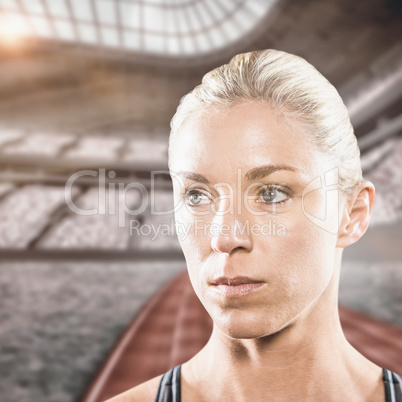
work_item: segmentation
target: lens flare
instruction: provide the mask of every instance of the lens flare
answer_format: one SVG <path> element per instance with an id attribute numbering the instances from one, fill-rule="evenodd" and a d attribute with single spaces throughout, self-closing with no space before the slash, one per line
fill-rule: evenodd
<path id="1" fill-rule="evenodd" d="M 19 44 L 25 37 L 29 35 L 29 31 L 28 26 L 26 19 L 22 15 L 15 13 L 2 13 L 0 16 L 0 44 L 11 46 Z"/>

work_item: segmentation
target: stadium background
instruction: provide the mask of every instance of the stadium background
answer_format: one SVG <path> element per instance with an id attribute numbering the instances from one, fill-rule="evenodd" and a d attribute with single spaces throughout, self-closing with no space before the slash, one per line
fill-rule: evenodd
<path id="1" fill-rule="evenodd" d="M 129 214 L 121 215 L 126 227 L 118 227 L 119 214 L 106 212 L 120 206 L 121 197 L 111 191 L 113 184 L 139 182 L 147 189 L 151 187 L 150 171 L 167 171 L 167 144 L 170 120 L 182 96 L 194 87 L 208 70 L 227 61 L 235 54 L 255 49 L 274 48 L 300 55 L 309 61 L 335 85 L 347 105 L 361 149 L 364 177 L 374 183 L 377 191 L 371 226 L 363 239 L 345 251 L 339 299 L 342 305 L 402 328 L 402 7 L 399 1 L 370 0 L 362 2 L 320 0 L 277 1 L 241 0 L 0 0 L 0 390 L 2 401 L 71 401 L 80 400 L 111 349 L 147 300 L 165 283 L 186 266 L 175 236 L 160 236 L 153 240 L 148 236 L 129 235 Z M 99 177 L 105 174 L 104 213 L 86 216 L 76 215 L 66 205 L 64 192 L 67 181 L 73 174 L 85 170 L 95 172 L 77 178 L 72 186 L 72 199 L 79 208 L 90 209 L 99 207 Z M 172 205 L 171 184 L 166 172 L 156 175 L 153 203 L 156 210 L 165 211 Z M 150 206 L 135 218 L 141 225 L 170 223 L 174 215 L 154 216 Z M 141 202 L 141 194 L 134 188 L 126 193 L 127 206 L 134 210 Z"/>

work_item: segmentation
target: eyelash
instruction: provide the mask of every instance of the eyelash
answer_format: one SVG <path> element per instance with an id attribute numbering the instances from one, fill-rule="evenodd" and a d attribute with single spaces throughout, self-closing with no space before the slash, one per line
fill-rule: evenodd
<path id="1" fill-rule="evenodd" d="M 281 187 L 277 185 L 268 185 L 261 187 L 257 194 L 260 196 L 262 196 L 266 190 L 273 190 L 283 194 L 287 197 L 283 200 L 275 202 L 271 202 L 263 201 L 262 202 L 268 205 L 273 205 L 277 206 L 287 202 L 289 199 L 291 195 L 290 189 L 286 189 L 286 190 Z"/>
<path id="2" fill-rule="evenodd" d="M 267 205 L 273 205 L 277 206 L 287 202 L 291 196 L 291 192 L 292 193 L 290 189 L 285 189 L 277 185 L 274 185 L 270 184 L 272 185 L 261 186 L 257 194 L 257 195 L 261 197 L 264 193 L 265 191 L 269 190 L 273 190 L 281 193 L 286 195 L 287 198 L 283 200 L 275 202 L 273 202 L 261 201 Z M 189 189 L 186 188 L 184 191 L 184 195 L 186 199 L 192 195 L 197 194 L 204 195 L 202 196 L 208 197 L 207 195 L 200 191 L 199 190 Z M 204 205 L 205 204 L 193 205 L 186 203 L 191 207 L 196 207 L 200 205 Z"/>
<path id="3" fill-rule="evenodd" d="M 184 191 L 184 195 L 185 199 L 187 199 L 192 195 L 197 194 L 202 195 L 206 197 L 207 197 L 207 195 L 200 191 L 196 190 L 192 189 L 194 190 L 185 189 Z M 200 205 L 192 205 L 188 203 L 186 204 L 190 206 L 191 207 L 196 207 Z M 202 203 L 201 205 L 203 205 Z"/>

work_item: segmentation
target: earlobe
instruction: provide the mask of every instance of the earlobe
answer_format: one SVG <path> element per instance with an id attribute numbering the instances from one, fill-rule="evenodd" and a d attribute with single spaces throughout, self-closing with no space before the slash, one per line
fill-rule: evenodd
<path id="1" fill-rule="evenodd" d="M 360 185 L 360 186 L 350 201 L 346 203 L 343 214 L 342 219 L 338 233 L 337 247 L 344 248 L 358 241 L 364 234 L 368 228 L 371 216 L 375 195 L 375 190 L 374 185 L 370 182 L 366 181 Z"/>

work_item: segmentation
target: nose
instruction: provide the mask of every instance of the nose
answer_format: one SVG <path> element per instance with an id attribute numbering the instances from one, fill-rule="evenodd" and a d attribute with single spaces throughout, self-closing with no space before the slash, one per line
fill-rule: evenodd
<path id="1" fill-rule="evenodd" d="M 245 215 L 227 212 L 222 214 L 216 214 L 213 220 L 213 222 L 216 226 L 218 230 L 214 232 L 211 238 L 211 248 L 216 252 L 221 254 L 223 253 L 232 254 L 238 251 L 243 251 L 250 252 L 253 247 L 253 242 L 250 233 L 250 223 Z"/>

